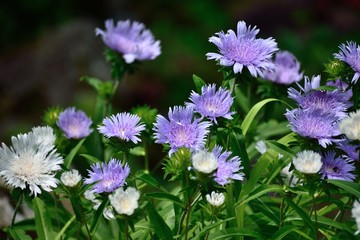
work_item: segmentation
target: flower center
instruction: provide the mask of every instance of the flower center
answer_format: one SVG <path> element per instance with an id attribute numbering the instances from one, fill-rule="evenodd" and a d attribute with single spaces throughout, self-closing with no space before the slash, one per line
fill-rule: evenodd
<path id="1" fill-rule="evenodd" d="M 24 181 L 30 181 L 34 179 L 37 179 L 41 174 L 42 166 L 41 161 L 41 157 L 36 154 L 27 153 L 23 153 L 25 154 L 21 154 L 18 158 L 13 159 L 10 169 L 14 172 L 17 177 Z"/>

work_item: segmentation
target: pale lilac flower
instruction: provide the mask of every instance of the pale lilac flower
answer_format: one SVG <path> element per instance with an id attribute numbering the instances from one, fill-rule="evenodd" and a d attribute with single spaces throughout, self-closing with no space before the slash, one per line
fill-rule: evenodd
<path id="1" fill-rule="evenodd" d="M 152 60 L 159 56 L 161 52 L 160 45 L 160 41 L 155 41 L 153 34 L 149 30 L 145 28 L 144 24 L 140 23 L 136 21 L 131 22 L 130 20 L 122 21 L 118 21 L 115 26 L 112 19 L 110 19 L 105 21 L 105 26 L 106 30 L 104 31 L 96 27 L 96 35 L 101 35 L 104 42 L 108 47 L 115 51 L 119 52 L 123 57 L 126 63 L 130 64 L 136 60 Z"/>
<path id="2" fill-rule="evenodd" d="M 345 154 L 342 155 L 342 157 L 351 162 L 352 161 L 359 161 L 360 147 L 360 145 L 356 144 L 351 144 L 349 140 L 345 138 L 344 139 L 344 140 L 337 143 L 337 148 L 342 150 Z"/>
<path id="3" fill-rule="evenodd" d="M 325 113 L 318 109 L 313 111 L 309 111 L 301 109 L 296 109 L 289 111 L 288 109 L 285 115 L 289 122 L 292 131 L 297 133 L 301 136 L 310 138 L 317 139 L 321 146 L 325 147 L 333 142 L 338 141 L 334 138 L 340 134 L 338 127 L 338 118 L 334 114 L 330 113 Z"/>
<path id="4" fill-rule="evenodd" d="M 212 191 L 210 195 L 208 194 L 205 196 L 207 201 L 213 206 L 217 207 L 221 206 L 224 202 L 225 200 L 225 196 L 224 194 L 220 192 L 221 193 L 217 193 L 214 191 Z"/>
<path id="5" fill-rule="evenodd" d="M 256 27 L 251 28 L 251 26 L 247 27 L 245 21 L 239 21 L 237 25 L 237 34 L 232 30 L 228 30 L 227 33 L 221 32 L 216 33 L 217 36 L 213 36 L 209 38 L 209 42 L 213 43 L 218 47 L 219 53 L 207 53 L 206 55 L 208 60 L 213 59 L 218 60 L 220 65 L 229 67 L 232 66 L 234 73 L 242 73 L 244 65 L 249 71 L 252 76 L 257 77 L 258 75 L 263 78 L 264 74 L 263 71 L 271 71 L 275 70 L 275 65 L 272 63 L 271 58 L 273 53 L 278 50 L 277 44 L 273 38 L 261 39 L 263 38 L 255 38 L 259 31 Z"/>
<path id="6" fill-rule="evenodd" d="M 139 123 L 141 118 L 136 115 L 128 113 L 118 113 L 118 114 L 107 117 L 103 120 L 103 126 L 99 126 L 98 129 L 99 132 L 108 138 L 115 137 L 119 138 L 126 141 L 131 141 L 136 144 L 142 140 L 138 137 L 143 130 L 145 129 L 145 125 L 143 123 Z"/>
<path id="7" fill-rule="evenodd" d="M 276 83 L 281 84 L 289 85 L 293 83 L 293 82 L 297 82 L 301 80 L 303 76 L 303 72 L 300 72 L 300 64 L 296 58 L 293 54 L 287 51 L 281 51 L 276 53 L 274 63 L 276 67 L 275 71 L 265 71 L 265 79 L 267 79 Z"/>
<path id="8" fill-rule="evenodd" d="M 175 106 L 172 111 L 170 107 L 168 114 L 169 120 L 162 116 L 163 115 L 158 115 L 153 129 L 154 131 L 155 142 L 162 144 L 169 144 L 171 148 L 169 152 L 169 156 L 170 155 L 175 152 L 178 148 L 183 147 L 190 149 L 192 151 L 197 151 L 203 148 L 204 146 L 207 134 L 208 134 L 211 123 L 206 121 L 200 122 L 200 119 L 195 118 L 193 109 L 191 107 L 187 107 Z"/>
<path id="9" fill-rule="evenodd" d="M 319 172 L 322 166 L 321 156 L 320 154 L 310 150 L 305 150 L 295 154 L 297 155 L 293 158 L 292 162 L 296 169 L 301 172 L 307 174 L 311 174 Z"/>
<path id="10" fill-rule="evenodd" d="M 116 190 L 113 194 L 109 195 L 109 197 L 110 203 L 115 210 L 120 214 L 124 214 L 129 216 L 133 214 L 136 208 L 137 210 L 138 206 L 138 201 L 140 197 L 140 192 L 134 188 L 133 187 L 129 187 L 125 190 L 122 189 L 124 188 L 120 188 Z"/>
<path id="11" fill-rule="evenodd" d="M 360 76 L 360 46 L 355 43 L 356 42 L 351 41 L 344 44 L 339 45 L 340 51 L 341 52 L 333 54 L 335 55 L 333 56 L 341 61 L 346 62 L 355 72 L 355 73 L 351 81 L 351 82 L 355 84 L 358 80 Z"/>
<path id="12" fill-rule="evenodd" d="M 348 96 L 349 100 L 352 97 L 353 93 L 352 94 L 352 90 L 350 87 L 348 90 L 349 85 L 345 82 L 340 79 L 336 79 L 338 80 L 331 81 L 327 81 L 326 84 L 328 86 L 332 86 L 336 87 L 340 91 L 345 92 Z"/>
<path id="13" fill-rule="evenodd" d="M 55 177 L 55 172 L 61 169 L 60 164 L 63 164 L 63 158 L 57 153 L 54 145 L 50 145 L 50 143 L 55 137 L 51 128 L 47 127 L 43 127 L 39 128 L 34 128 L 34 130 L 26 134 L 19 134 L 15 137 L 11 137 L 12 147 L 7 147 L 3 142 L 0 148 L 0 176 L 2 176 L 7 184 L 11 185 L 16 188 L 29 189 L 31 194 L 35 195 L 39 194 L 44 190 L 50 192 L 53 188 L 57 187 L 58 181 Z M 42 135 L 43 144 L 40 137 Z M 35 135 L 38 133 L 42 133 L 39 135 Z M 52 136 L 47 136 L 49 134 Z"/>
<path id="14" fill-rule="evenodd" d="M 335 152 L 334 151 L 330 151 L 323 154 L 322 161 L 323 164 L 321 170 L 322 178 L 333 179 L 348 181 L 354 181 L 355 177 L 355 175 L 351 172 L 355 170 L 355 167 L 344 159 L 335 156 Z"/>
<path id="15" fill-rule="evenodd" d="M 191 161 L 192 159 L 192 164 L 195 170 L 199 172 L 205 173 L 207 174 L 212 172 L 217 168 L 218 164 L 218 160 L 212 152 L 204 151 L 205 150 L 201 150 L 193 154 Z"/>
<path id="16" fill-rule="evenodd" d="M 89 178 L 86 178 L 84 182 L 85 184 L 89 184 L 96 183 L 92 189 L 93 192 L 97 193 L 108 192 L 106 193 L 112 192 L 116 189 L 125 185 L 126 183 L 125 181 L 128 176 L 130 172 L 130 167 L 126 162 L 124 166 L 122 166 L 121 162 L 113 158 L 107 163 L 97 163 L 92 165 L 90 170 L 88 170 Z"/>
<path id="17" fill-rule="evenodd" d="M 185 104 L 191 107 L 195 110 L 193 111 L 200 113 L 203 117 L 207 117 L 216 124 L 217 123 L 216 118 L 221 117 L 228 119 L 232 119 L 234 112 L 230 112 L 230 109 L 233 103 L 233 97 L 231 97 L 231 92 L 221 87 L 220 86 L 217 92 L 215 83 L 207 86 L 203 86 L 201 90 L 201 95 L 193 91 L 190 97 L 191 102 Z"/>
<path id="18" fill-rule="evenodd" d="M 72 187 L 76 186 L 81 180 L 82 178 L 78 171 L 79 170 L 74 169 L 72 170 L 63 172 L 61 175 L 60 179 L 61 181 L 65 186 Z"/>
<path id="19" fill-rule="evenodd" d="M 233 180 L 243 180 L 244 176 L 245 175 L 241 172 L 239 171 L 243 169 L 243 166 L 241 166 L 241 161 L 239 157 L 237 156 L 231 157 L 231 153 L 230 151 L 226 151 L 222 152 L 223 148 L 220 146 L 216 145 L 212 151 L 212 152 L 218 160 L 218 166 L 216 171 L 214 174 L 214 179 L 218 184 L 223 186 L 229 183 Z"/>
<path id="20" fill-rule="evenodd" d="M 357 111 L 349 113 L 349 116 L 348 116 L 341 121 L 339 125 L 340 129 L 340 132 L 346 135 L 347 138 L 351 140 L 360 140 L 360 110 L 357 110 Z"/>
<path id="21" fill-rule="evenodd" d="M 71 107 L 64 110 L 64 111 L 59 114 L 59 119 L 58 117 L 57 125 L 64 133 L 66 138 L 80 139 L 81 138 L 87 137 L 92 131 L 90 127 L 92 123 L 91 119 L 82 111 L 81 110 L 77 110 L 73 107 Z"/>
<path id="22" fill-rule="evenodd" d="M 359 234 L 360 232 L 360 202 L 356 200 L 355 200 L 353 204 L 353 207 L 351 211 L 353 219 L 354 217 L 357 225 L 357 232 L 356 230 L 355 235 Z"/>

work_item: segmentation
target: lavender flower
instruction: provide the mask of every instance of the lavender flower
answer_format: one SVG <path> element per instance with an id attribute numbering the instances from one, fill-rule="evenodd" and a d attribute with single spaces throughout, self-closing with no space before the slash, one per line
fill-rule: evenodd
<path id="1" fill-rule="evenodd" d="M 328 86 L 333 86 L 340 90 L 338 91 L 345 92 L 347 94 L 349 99 L 352 97 L 353 93 L 352 92 L 352 88 L 348 89 L 349 85 L 345 82 L 340 79 L 336 79 L 338 80 L 330 81 L 326 82 L 327 87 Z"/>
<path id="2" fill-rule="evenodd" d="M 278 50 L 277 44 L 273 38 L 262 39 L 255 36 L 260 32 L 256 27 L 251 28 L 251 26 L 247 27 L 245 21 L 239 21 L 237 25 L 237 34 L 232 30 L 228 30 L 227 33 L 221 32 L 216 33 L 217 36 L 211 36 L 208 41 L 214 44 L 218 47 L 220 53 L 207 53 L 206 55 L 208 60 L 213 59 L 218 60 L 221 66 L 233 66 L 234 73 L 241 73 L 244 66 L 248 69 L 251 75 L 255 77 L 259 76 L 263 78 L 264 74 L 263 71 L 271 71 L 275 70 L 275 66 L 271 61 L 272 54 Z"/>
<path id="3" fill-rule="evenodd" d="M 341 61 L 346 62 L 355 72 L 355 73 L 351 81 L 351 82 L 355 84 L 358 80 L 360 76 L 360 46 L 358 46 L 355 42 L 351 41 L 346 43 L 348 45 L 342 44 L 339 47 L 341 52 L 333 54 L 335 55 L 333 56 Z"/>
<path id="4" fill-rule="evenodd" d="M 323 164 L 321 170 L 322 178 L 333 179 L 335 179 L 347 181 L 354 181 L 355 177 L 355 175 L 351 172 L 355 170 L 354 166 L 343 159 L 338 157 L 335 157 L 335 153 L 334 151 L 330 151 L 326 153 L 325 153 L 322 159 Z"/>
<path id="5" fill-rule="evenodd" d="M 107 117 L 103 120 L 103 126 L 99 126 L 98 129 L 99 132 L 104 135 L 108 138 L 115 137 L 122 139 L 126 141 L 131 141 L 136 144 L 142 140 L 138 137 L 141 131 L 145 130 L 145 125 L 142 123 L 139 124 L 140 119 L 137 115 L 126 113 L 118 113 L 118 114 Z"/>
<path id="6" fill-rule="evenodd" d="M 317 139 L 320 145 L 324 147 L 331 143 L 337 141 L 333 138 L 339 135 L 340 133 L 338 129 L 338 118 L 334 114 L 322 112 L 320 109 L 309 111 L 301 109 L 295 109 L 290 111 L 288 110 L 285 115 L 289 122 L 290 126 L 293 131 L 297 133 L 301 136 L 310 138 Z"/>
<path id="7" fill-rule="evenodd" d="M 192 107 L 183 107 L 175 106 L 173 110 L 170 107 L 168 114 L 169 120 L 162 116 L 163 115 L 158 115 L 153 129 L 155 132 L 154 136 L 156 140 L 155 143 L 166 144 L 170 144 L 171 150 L 169 151 L 169 155 L 175 152 L 178 148 L 183 147 L 189 148 L 192 151 L 196 151 L 202 149 L 205 143 L 205 139 L 209 131 L 208 129 L 211 124 L 206 121 L 200 122 L 200 119 L 194 118 L 194 113 Z"/>
<path id="8" fill-rule="evenodd" d="M 104 31 L 96 27 L 96 35 L 101 35 L 104 42 L 108 47 L 115 51 L 119 52 L 123 57 L 126 63 L 130 64 L 136 60 L 152 60 L 159 56 L 161 52 L 160 47 L 160 41 L 155 41 L 153 35 L 149 30 L 145 28 L 144 24 L 137 22 L 138 21 L 130 22 L 129 20 L 123 21 L 118 21 L 115 27 L 113 20 L 109 19 L 105 23 L 106 30 Z"/>
<path id="9" fill-rule="evenodd" d="M 216 145 L 212 151 L 212 152 L 218 160 L 218 166 L 216 171 L 214 174 L 214 179 L 218 184 L 223 186 L 231 182 L 231 180 L 243 180 L 244 176 L 243 172 L 239 172 L 239 171 L 244 168 L 241 166 L 241 162 L 240 158 L 236 156 L 230 158 L 231 153 L 230 151 L 226 151 L 222 152 L 223 147 Z"/>
<path id="10" fill-rule="evenodd" d="M 265 78 L 276 83 L 288 85 L 294 82 L 297 82 L 301 80 L 303 76 L 303 72 L 300 72 L 300 64 L 293 54 L 287 51 L 281 51 L 277 53 L 276 54 L 274 63 L 276 67 L 275 71 L 265 71 Z"/>
<path id="11" fill-rule="evenodd" d="M 335 114 L 339 120 L 343 119 L 346 115 L 347 108 L 351 106 L 349 94 L 345 92 L 338 90 L 331 91 L 319 90 L 315 90 L 320 87 L 320 76 L 313 76 L 311 82 L 308 77 L 305 77 L 305 83 L 303 88 L 298 83 L 298 85 L 303 92 L 295 90 L 294 88 L 290 88 L 288 91 L 290 98 L 296 101 L 301 108 L 305 110 L 312 110 L 318 109 L 323 112 Z"/>
<path id="12" fill-rule="evenodd" d="M 359 161 L 359 153 L 360 146 L 356 144 L 350 144 L 350 142 L 348 139 L 344 138 L 344 140 L 337 143 L 337 148 L 342 150 L 345 154 L 341 156 L 349 161 Z"/>
<path id="13" fill-rule="evenodd" d="M 91 119 L 87 117 L 87 116 L 84 112 L 79 110 L 77 112 L 74 107 L 71 107 L 64 110 L 64 111 L 59 114 L 59 119 L 58 117 L 57 125 L 64 133 L 66 138 L 71 138 L 78 139 L 83 138 L 88 136 L 92 131 L 90 127 L 92 123 Z"/>
<path id="14" fill-rule="evenodd" d="M 92 165 L 90 170 L 88 170 L 89 174 L 89 178 L 86 178 L 84 182 L 85 184 L 89 184 L 96 183 L 93 187 L 92 192 L 98 193 L 107 192 L 112 192 L 116 189 L 123 186 L 126 182 L 125 181 L 130 172 L 130 168 L 127 163 L 123 167 L 120 161 L 113 158 L 107 163 L 97 163 Z"/>
<path id="15" fill-rule="evenodd" d="M 203 86 L 201 90 L 202 91 L 201 95 L 193 91 L 190 97 L 191 103 L 186 103 L 187 106 L 194 108 L 194 111 L 199 113 L 203 116 L 208 118 L 215 123 L 217 123 L 216 118 L 221 117 L 228 119 L 232 119 L 231 115 L 235 113 L 229 111 L 233 102 L 233 97 L 231 97 L 230 91 L 226 90 L 221 87 L 216 92 L 216 84 L 211 84 L 213 85 Z"/>

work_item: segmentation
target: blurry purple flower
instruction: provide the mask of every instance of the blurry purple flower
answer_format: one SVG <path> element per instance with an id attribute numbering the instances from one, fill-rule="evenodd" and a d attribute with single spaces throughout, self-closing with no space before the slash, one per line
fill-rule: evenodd
<path id="1" fill-rule="evenodd" d="M 209 131 L 208 129 L 211 123 L 206 121 L 200 122 L 200 119 L 194 118 L 194 113 L 191 107 L 186 107 L 175 106 L 173 110 L 170 108 L 168 113 L 169 121 L 161 115 L 158 115 L 153 129 L 154 131 L 155 142 L 162 144 L 169 144 L 171 148 L 169 155 L 175 152 L 178 148 L 183 147 L 189 148 L 191 151 L 195 151 L 199 150 L 203 148 L 205 143 L 205 139 Z"/>
<path id="2" fill-rule="evenodd" d="M 138 21 L 130 22 L 129 20 L 123 21 L 118 21 L 115 27 L 113 20 L 109 18 L 105 23 L 106 30 L 104 31 L 96 27 L 96 35 L 101 35 L 104 42 L 107 46 L 113 50 L 118 52 L 123 55 L 125 62 L 129 64 L 137 60 L 152 60 L 159 56 L 161 52 L 160 47 L 160 41 L 155 41 L 155 40 L 152 34 L 149 30 L 145 28 L 144 24 L 137 22 Z"/>
<path id="3" fill-rule="evenodd" d="M 88 170 L 89 178 L 86 178 L 84 182 L 85 184 L 89 184 L 96 183 L 93 187 L 91 191 L 97 193 L 108 192 L 112 192 L 118 188 L 124 186 L 126 179 L 130 172 L 130 168 L 126 162 L 124 168 L 119 160 L 113 158 L 107 163 L 97 163 L 92 165 L 90 170 Z"/>
<path id="4" fill-rule="evenodd" d="M 201 90 L 202 91 L 201 95 L 193 91 L 191 94 L 190 99 L 193 102 L 186 103 L 186 105 L 192 107 L 194 111 L 200 113 L 202 116 L 207 117 L 216 124 L 217 123 L 216 118 L 219 117 L 223 117 L 227 119 L 232 119 L 231 115 L 235 113 L 229 111 L 233 102 L 233 97 L 231 97 L 230 91 L 226 90 L 221 87 L 216 92 L 216 84 L 211 84 L 213 85 L 203 86 Z"/>
<path id="5" fill-rule="evenodd" d="M 351 82 L 355 84 L 358 80 L 360 76 L 360 46 L 358 46 L 355 42 L 351 41 L 346 43 L 348 45 L 342 44 L 339 46 L 340 50 L 340 52 L 334 54 L 334 57 L 338 59 L 347 63 L 355 72 L 355 73 L 351 81 Z"/>
<path id="6" fill-rule="evenodd" d="M 90 127 L 92 123 L 91 119 L 87 117 L 87 116 L 84 112 L 80 110 L 76 111 L 75 107 L 71 107 L 64 110 L 64 111 L 59 114 L 59 119 L 58 117 L 57 125 L 64 133 L 66 138 L 71 138 L 78 139 L 83 138 L 88 136 L 92 131 Z"/>
<path id="7" fill-rule="evenodd" d="M 310 138 L 317 139 L 320 145 L 324 147 L 329 144 L 336 141 L 333 137 L 338 136 L 340 133 L 338 127 L 338 118 L 334 114 L 330 113 L 323 112 L 319 109 L 314 110 L 312 111 L 300 109 L 295 109 L 290 111 L 288 110 L 285 115 L 289 122 L 292 130 L 297 133 L 301 136 Z"/>
<path id="8" fill-rule="evenodd" d="M 239 21 L 237 25 L 237 34 L 232 30 L 228 30 L 226 34 L 222 31 L 215 34 L 218 36 L 213 36 L 209 38 L 209 41 L 217 46 L 220 53 L 215 53 L 211 52 L 206 54 L 208 60 L 213 59 L 218 60 L 220 66 L 233 66 L 234 73 L 242 73 L 243 67 L 247 67 L 251 75 L 255 77 L 259 76 L 263 78 L 264 74 L 263 71 L 267 70 L 271 71 L 275 70 L 275 66 L 271 61 L 272 54 L 278 50 L 277 44 L 273 38 L 261 39 L 263 38 L 255 38 L 259 31 L 256 27 L 251 28 L 251 26 L 247 27 L 245 21 Z"/>
<path id="9" fill-rule="evenodd" d="M 233 180 L 243 180 L 244 176 L 243 172 L 238 172 L 243 169 L 240 158 L 236 156 L 230 158 L 231 153 L 230 151 L 226 151 L 222 152 L 223 147 L 216 145 L 212 151 L 212 152 L 218 160 L 218 166 L 216 171 L 214 174 L 214 180 L 220 185 L 225 185 L 229 183 Z"/>
<path id="10" fill-rule="evenodd" d="M 330 151 L 326 153 L 325 153 L 322 159 L 323 164 L 321 170 L 322 178 L 333 179 L 348 181 L 354 181 L 355 177 L 355 175 L 351 172 L 355 170 L 354 166 L 343 159 L 338 157 L 335 157 L 335 153 L 334 151 Z"/>
<path id="11" fill-rule="evenodd" d="M 294 82 L 297 82 L 301 80 L 303 76 L 303 72 L 300 72 L 300 64 L 293 54 L 287 51 L 281 51 L 277 53 L 276 54 L 274 63 L 276 67 L 275 71 L 265 71 L 265 78 L 276 83 L 288 85 Z"/>
<path id="12" fill-rule="evenodd" d="M 351 98 L 353 94 L 352 95 L 352 91 L 351 87 L 349 90 L 348 87 L 349 85 L 345 82 L 339 79 L 338 79 L 334 81 L 330 81 L 326 82 L 327 87 L 328 86 L 333 86 L 338 88 L 336 89 L 340 89 L 338 90 L 344 92 L 348 95 L 349 100 Z"/>
<path id="13" fill-rule="evenodd" d="M 350 144 L 350 142 L 349 140 L 345 138 L 344 140 L 337 143 L 337 148 L 341 149 L 346 154 L 342 155 L 342 157 L 349 161 L 359 161 L 360 145 L 354 144 Z"/>
<path id="14" fill-rule="evenodd" d="M 141 131 L 145 130 L 145 125 L 140 123 L 140 118 L 136 115 L 128 113 L 118 113 L 118 114 L 107 117 L 103 120 L 103 126 L 99 126 L 98 129 L 99 132 L 108 138 L 115 137 L 122 139 L 126 141 L 131 141 L 136 144 L 142 140 L 138 137 Z"/>

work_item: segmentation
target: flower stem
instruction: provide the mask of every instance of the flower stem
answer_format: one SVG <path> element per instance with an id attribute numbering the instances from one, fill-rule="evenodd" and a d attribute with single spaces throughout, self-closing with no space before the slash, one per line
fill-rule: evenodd
<path id="1" fill-rule="evenodd" d="M 15 222 L 16 216 L 19 210 L 21 205 L 22 205 L 24 198 L 24 194 L 25 193 L 21 192 L 19 198 L 19 199 L 16 205 L 12 219 L 10 227 L 10 229 L 12 228 Z"/>

